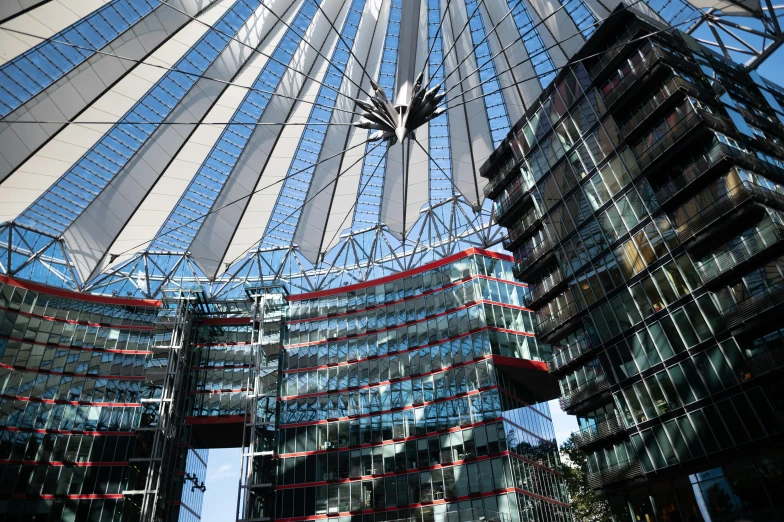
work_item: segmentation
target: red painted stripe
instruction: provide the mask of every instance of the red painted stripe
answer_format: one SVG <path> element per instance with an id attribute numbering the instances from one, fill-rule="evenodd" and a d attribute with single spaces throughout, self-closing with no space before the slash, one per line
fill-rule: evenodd
<path id="1" fill-rule="evenodd" d="M 235 365 L 213 366 L 196 366 L 189 369 L 192 371 L 212 370 L 235 369 L 240 369 L 249 368 L 252 366 L 249 364 L 243 364 L 239 365 Z"/>
<path id="2" fill-rule="evenodd" d="M 508 456 L 509 451 L 505 451 L 494 454 L 482 456 L 470 459 L 457 461 L 447 464 L 440 464 L 403 471 L 395 472 L 390 472 L 374 475 L 364 475 L 360 477 L 347 478 L 328 481 L 320 481 L 277 486 L 277 490 L 290 489 L 294 489 L 300 487 L 324 486 L 329 484 L 359 482 L 363 480 L 367 480 L 413 474 L 423 471 L 428 471 L 447 468 L 468 463 L 483 461 L 498 457 Z"/>
<path id="3" fill-rule="evenodd" d="M 426 348 L 436 346 L 480 332 L 487 330 L 487 326 L 469 332 L 452 337 L 443 339 L 435 342 L 412 348 L 382 355 L 373 356 L 363 359 L 359 359 L 352 361 L 346 361 L 328 365 L 322 365 L 311 367 L 291 369 L 282 370 L 283 373 L 297 373 L 306 371 L 310 371 L 328 368 L 338 366 L 346 366 L 360 362 L 392 357 L 400 354 L 414 352 Z"/>
<path id="4" fill-rule="evenodd" d="M 81 406 L 83 405 L 92 406 L 119 407 L 140 407 L 142 403 L 124 403 L 89 401 L 70 401 L 62 400 L 44 399 L 32 397 L 23 397 L 4 394 L 0 396 L 1 399 L 14 400 L 29 402 L 53 404 L 61 404 Z"/>
<path id="5" fill-rule="evenodd" d="M 0 306 L 0 310 L 10 312 L 29 317 L 39 318 L 48 321 L 58 322 L 70 324 L 117 329 L 125 329 L 149 331 L 155 330 L 155 326 L 135 325 L 117 325 L 106 323 L 96 323 L 85 321 L 80 321 L 60 318 L 32 313 Z"/>
<path id="6" fill-rule="evenodd" d="M 243 316 L 239 317 L 209 317 L 198 320 L 200 324 L 211 325 L 227 325 L 244 324 L 248 324 L 252 321 L 250 316 Z"/>
<path id="7" fill-rule="evenodd" d="M 381 410 L 370 413 L 360 414 L 344 417 L 332 419 L 315 421 L 311 421 L 299 423 L 280 424 L 278 428 L 297 427 L 320 424 L 324 424 L 331 422 L 360 418 L 369 417 L 383 414 L 409 410 L 460 398 L 476 395 L 481 393 L 497 389 L 496 385 L 486 387 L 476 390 L 472 390 L 468 392 L 449 397 L 434 400 L 416 404 L 408 405 L 388 410 Z"/>
<path id="8" fill-rule="evenodd" d="M 451 311 L 408 323 L 403 323 L 398 325 L 369 332 L 362 333 L 350 336 L 332 338 L 304 343 L 290 344 L 283 347 L 285 349 L 324 344 L 332 342 L 338 342 L 344 340 L 362 338 L 380 333 L 399 330 L 400 328 L 428 321 L 475 305 L 466 305 Z M 516 334 L 535 338 L 535 334 L 523 331 L 518 331 L 496 327 L 483 326 L 471 331 L 476 332 L 484 330 L 491 330 Z"/>
<path id="9" fill-rule="evenodd" d="M 180 442 L 179 447 L 183 447 L 187 448 L 192 451 L 191 453 L 205 466 L 209 465 L 199 456 L 198 452 L 196 452 L 194 447 L 190 444 L 186 443 L 181 443 Z"/>
<path id="10" fill-rule="evenodd" d="M 68 466 L 83 467 L 125 467 L 129 466 L 129 462 L 76 462 L 54 461 L 17 460 L 7 459 L 0 459 L 0 465 L 30 465 L 41 466 L 64 467 Z"/>
<path id="11" fill-rule="evenodd" d="M 78 500 L 89 499 L 123 499 L 125 495 L 121 494 L 72 494 L 68 495 L 64 494 L 50 494 L 36 495 L 14 494 L 9 495 L 0 495 L 0 499 L 23 500 L 43 500 L 66 499 Z"/>
<path id="12" fill-rule="evenodd" d="M 491 359 L 492 355 L 487 355 L 465 362 L 459 363 L 444 367 L 438 370 L 433 370 L 419 374 L 415 376 L 409 376 L 398 378 L 393 381 L 383 381 L 376 383 L 356 387 L 331 390 L 319 392 L 278 397 L 278 400 L 290 400 L 300 398 L 314 397 L 359 390 L 369 389 L 394 383 L 408 381 L 444 372 L 454 368 L 459 368 L 479 362 Z"/>
<path id="13" fill-rule="evenodd" d="M 477 248 L 470 248 L 463 251 L 441 259 L 420 266 L 410 270 L 401 272 L 369 281 L 325 290 L 307 293 L 288 295 L 288 301 L 295 301 L 318 298 L 338 294 L 345 293 L 394 281 L 410 276 L 422 273 L 445 265 L 472 255 L 477 254 L 488 257 L 513 262 L 513 257 L 508 255 Z"/>
<path id="14" fill-rule="evenodd" d="M 417 295 L 398 300 L 382 303 L 332 315 L 318 316 L 309 318 L 290 320 L 285 321 L 288 324 L 296 324 L 306 322 L 311 322 L 341 317 L 363 313 L 387 307 L 421 298 L 462 284 L 470 280 L 479 279 L 486 279 L 508 283 L 528 288 L 526 284 L 516 283 L 481 275 L 477 275 L 467 279 L 463 279 L 422 293 Z M 484 302 L 492 302 L 496 304 L 529 311 L 529 309 L 506 303 L 498 303 L 484 299 Z"/>
<path id="15" fill-rule="evenodd" d="M 40 292 L 55 296 L 89 302 L 113 305 L 130 306 L 145 306 L 160 307 L 163 301 L 157 300 L 134 298 L 126 298 L 97 295 L 71 291 L 45 285 L 17 279 L 4 275 L 0 275 L 0 283 L 7 284 L 16 287 Z"/>
<path id="16" fill-rule="evenodd" d="M 442 431 L 433 431 L 417 436 L 410 436 L 398 439 L 386 440 L 379 443 L 370 443 L 345 447 L 340 450 L 351 450 L 369 448 L 388 445 L 406 441 L 427 438 L 431 436 L 445 433 L 461 431 L 467 429 L 495 423 L 503 421 L 504 417 L 499 417 L 489 420 L 458 426 Z M 318 450 L 277 454 L 278 458 L 284 458 L 320 454 L 338 451 L 333 449 L 325 450 Z"/>
<path id="17" fill-rule="evenodd" d="M 116 376 L 108 375 L 86 374 L 79 374 L 68 372 L 59 372 L 42 369 L 29 368 L 18 366 L 16 366 L 0 363 L 0 368 L 33 373 L 68 376 L 80 378 L 108 379 L 117 380 L 144 380 L 144 376 Z"/>
<path id="18" fill-rule="evenodd" d="M 277 518 L 277 522 L 302 522 L 306 521 L 340 517 L 352 517 L 352 516 L 396 511 L 402 509 L 408 509 L 426 507 L 443 504 L 452 504 L 463 501 L 515 492 L 538 498 L 544 501 L 566 507 L 570 505 L 539 495 L 535 494 L 519 488 L 504 488 L 493 491 L 479 494 L 460 497 L 448 500 L 441 499 L 430 502 L 410 504 L 377 509 L 367 509 L 360 512 L 342 512 L 328 515 L 324 514 L 299 517 Z"/>
<path id="19" fill-rule="evenodd" d="M 229 393 L 237 393 L 246 392 L 250 390 L 247 388 L 243 388 L 239 389 L 232 389 L 210 390 L 192 390 L 187 393 L 193 395 L 218 394 Z"/>
<path id="20" fill-rule="evenodd" d="M 58 344 L 52 343 L 38 342 L 14 337 L 0 336 L 0 338 L 23 343 L 28 344 L 51 347 L 61 349 L 85 351 L 103 353 L 114 353 L 130 355 L 148 355 L 152 353 L 151 351 L 141 350 L 126 350 L 114 349 L 92 348 Z"/>
<path id="21" fill-rule="evenodd" d="M 8 426 L 0 426 L 0 431 L 6 431 L 28 433 L 33 433 L 59 435 L 82 435 L 99 437 L 104 436 L 134 436 L 136 433 L 132 431 L 90 431 L 41 429 L 23 428 Z"/>
<path id="22" fill-rule="evenodd" d="M 187 511 L 194 515 L 195 518 L 199 520 L 201 519 L 200 515 L 186 504 L 180 501 L 173 501 L 172 500 L 171 505 L 185 508 Z"/>
<path id="23" fill-rule="evenodd" d="M 186 425 L 200 425 L 223 424 L 243 423 L 245 419 L 244 415 L 226 415 L 222 416 L 186 416 Z"/>

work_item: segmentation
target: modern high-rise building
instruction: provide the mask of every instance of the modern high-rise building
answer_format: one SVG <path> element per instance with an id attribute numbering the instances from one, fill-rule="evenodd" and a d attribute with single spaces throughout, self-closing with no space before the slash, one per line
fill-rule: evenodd
<path id="1" fill-rule="evenodd" d="M 537 344 L 553 347 L 548 371 L 559 379 L 562 409 L 578 418 L 580 429 L 573 442 L 588 455 L 589 484 L 609 500 L 614 520 L 676 521 L 784 520 L 784 343 L 782 338 L 784 173 L 784 89 L 701 45 L 693 38 L 642 15 L 619 11 L 604 23 L 519 122 L 482 170 L 490 181 L 485 194 L 494 200 L 494 219 L 509 231 L 504 246 L 515 254 L 514 276 L 530 285 L 524 303 L 536 313 Z"/>
<path id="2" fill-rule="evenodd" d="M 137 520 L 153 516 L 169 520 L 199 520 L 209 448 L 243 447 L 238 519 L 298 521 L 336 517 L 340 521 L 415 520 L 426 521 L 496 519 L 504 521 L 558 521 L 571 519 L 547 400 L 557 397 L 558 389 L 545 364 L 551 353 L 535 341 L 533 313 L 520 305 L 527 286 L 513 281 L 511 257 L 475 248 L 378 279 L 316 292 L 289 295 L 283 284 L 244 286 L 243 294 L 211 304 L 197 291 L 164 292 L 162 301 L 83 295 L 5 277 L 1 280 L 0 433 L 0 511 L 12 520 Z"/>
<path id="3" fill-rule="evenodd" d="M 241 447 L 239 493 L 221 499 L 226 518 L 241 521 L 336 519 L 341 522 L 434 521 L 568 522 L 571 517 L 546 400 L 558 397 L 558 377 L 547 372 L 551 342 L 537 342 L 525 284 L 513 280 L 511 259 L 497 253 L 505 236 L 494 220 L 480 169 L 518 121 L 552 92 L 551 82 L 604 23 L 619 28 L 627 12 L 640 11 L 716 46 L 751 70 L 770 59 L 784 42 L 776 4 L 687 0 L 0 0 L 0 519 L 12 521 L 200 521 L 210 465 L 220 457 L 209 449 Z M 616 49 L 591 46 L 600 56 L 582 58 L 617 63 Z M 743 202 L 743 216 L 759 216 L 756 195 Z M 585 159 L 607 143 L 598 133 L 587 149 Z M 537 300 L 544 286 L 533 280 Z M 776 135 L 760 122 L 759 132 Z"/>

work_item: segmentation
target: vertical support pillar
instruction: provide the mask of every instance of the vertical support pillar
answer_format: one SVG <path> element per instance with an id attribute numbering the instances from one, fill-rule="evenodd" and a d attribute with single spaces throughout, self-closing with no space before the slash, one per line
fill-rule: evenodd
<path id="1" fill-rule="evenodd" d="M 421 22 L 420 15 L 421 0 L 405 1 L 401 13 L 401 17 L 396 80 L 396 91 L 394 99 L 395 105 L 408 105 L 412 97 L 414 82 L 419 71 L 417 69 L 417 50 Z"/>
<path id="2" fill-rule="evenodd" d="M 251 366 L 246 383 L 246 409 L 244 417 L 241 467 L 236 520 L 244 522 L 261 522 L 274 519 L 277 472 L 277 439 L 276 424 L 278 415 L 277 404 L 282 333 L 286 307 L 286 290 L 282 285 L 276 284 L 247 289 L 247 294 L 253 303 L 251 345 Z"/>
<path id="3" fill-rule="evenodd" d="M 168 498 L 172 488 L 184 415 L 187 379 L 191 342 L 191 328 L 194 316 L 194 305 L 200 297 L 195 293 L 179 290 L 169 297 L 164 291 L 164 307 L 159 317 L 159 328 L 151 345 L 145 369 L 144 394 L 142 398 L 141 418 L 136 429 L 137 441 L 134 457 L 130 459 L 133 470 L 129 489 L 123 492 L 135 512 L 129 516 L 129 520 L 152 521 L 165 519 L 168 508 L 172 499 Z"/>

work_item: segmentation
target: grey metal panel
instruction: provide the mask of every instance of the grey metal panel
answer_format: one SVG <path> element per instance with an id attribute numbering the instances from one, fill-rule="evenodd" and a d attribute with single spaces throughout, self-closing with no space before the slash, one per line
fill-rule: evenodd
<path id="1" fill-rule="evenodd" d="M 535 74 L 531 63 L 527 61 L 514 69 L 510 68 L 529 58 L 522 41 L 520 33 L 510 11 L 508 3 L 504 1 L 484 3 L 480 11 L 485 22 L 486 31 L 491 52 L 495 56 L 494 63 L 498 76 L 498 81 L 503 89 L 502 93 L 511 124 L 516 122 L 524 116 L 527 103 L 536 98 L 541 92 L 540 83 L 534 78 Z M 513 0 L 512 5 L 516 5 L 517 0 Z M 491 32 L 497 26 L 496 31 Z"/>
<path id="2" fill-rule="evenodd" d="M 340 241 L 339 233 L 352 225 L 350 218 L 355 209 L 356 200 L 361 189 L 359 185 L 362 169 L 362 160 L 354 166 L 344 172 L 338 180 L 332 196 L 330 209 L 326 214 L 327 221 L 323 240 L 319 240 L 319 245 L 312 247 L 314 241 L 303 241 L 295 238 L 302 254 L 313 263 L 320 251 L 327 252 Z M 374 6 L 369 1 L 363 13 L 366 28 L 358 34 L 355 54 L 362 57 L 364 52 L 368 55 L 366 68 L 373 77 L 378 76 L 386 33 L 383 28 L 387 26 L 390 13 L 391 1 Z M 344 154 L 344 170 L 364 155 L 364 146 L 360 146 Z M 353 146 L 364 141 L 372 133 L 359 129 L 349 135 L 348 146 Z M 369 79 L 365 77 L 362 83 L 363 90 L 370 91 Z M 350 71 L 353 76 L 357 71 Z M 372 45 L 369 51 L 367 45 Z"/>
<path id="3" fill-rule="evenodd" d="M 0 21 L 5 21 L 10 18 L 17 16 L 24 11 L 47 3 L 52 0 L 2 0 L 0 3 Z"/>
<path id="4" fill-rule="evenodd" d="M 251 198 L 247 196 L 253 192 L 259 184 L 263 185 L 263 173 L 282 130 L 282 126 L 258 126 L 254 131 L 236 166 L 213 206 L 217 211 L 207 216 L 189 248 L 194 258 L 208 277 L 214 277 L 221 267 L 222 261 Z M 264 122 L 285 122 L 296 102 L 290 99 L 273 96 L 259 121 Z M 288 69 L 275 92 L 296 98 L 307 83 L 303 73 Z M 331 31 L 329 24 L 322 20 L 323 14 L 318 11 L 307 31 L 310 44 L 321 51 Z M 294 60 L 299 71 L 310 71 L 319 57 L 317 52 L 303 41 L 295 52 Z M 323 2 L 322 8 L 330 20 L 334 20 L 345 4 L 341 0 Z M 242 197 L 246 198 L 225 208 L 220 208 Z"/>
<path id="5" fill-rule="evenodd" d="M 8 115 L 0 124 L 0 183 L 59 131 L 64 128 L 66 124 L 9 124 L 4 122 L 20 120 L 51 121 L 71 120 L 92 103 L 113 84 L 135 66 L 134 62 L 99 54 L 95 54 L 75 69 Z M 155 48 L 176 32 L 190 20 L 170 7 L 161 6 L 100 50 L 140 61 Z M 171 4 L 193 16 L 212 2 L 205 0 L 172 0 Z"/>
<path id="6" fill-rule="evenodd" d="M 474 73 L 477 69 L 477 62 L 468 28 L 457 41 L 455 48 L 446 59 L 446 71 L 453 71 L 456 67 L 459 71 L 446 80 L 447 99 L 454 99 L 449 105 L 450 137 L 453 171 L 453 179 L 456 187 L 472 205 L 479 205 L 484 197 L 480 188 L 478 171 L 480 167 L 493 151 L 493 144 L 481 87 L 478 73 Z M 464 26 L 468 16 L 464 2 L 450 2 L 450 14 L 444 22 L 443 41 L 445 49 L 449 49 Z M 464 79 L 454 90 L 448 91 Z M 466 101 L 466 104 L 455 106 Z M 456 66 L 462 61 L 462 65 Z"/>
<path id="7" fill-rule="evenodd" d="M 66 230 L 63 235 L 75 266 L 82 280 L 89 280 L 126 224 L 160 176 L 195 129 L 196 125 L 179 125 L 160 125 L 141 148 L 85 210 Z M 225 84 L 206 79 L 199 79 L 165 120 L 172 123 L 183 123 L 201 120 L 226 88 Z M 236 42 L 220 52 L 219 59 L 205 71 L 205 76 L 230 82 L 254 53 L 251 49 Z M 274 23 L 254 25 L 245 40 L 248 45 L 254 47 L 264 39 Z"/>

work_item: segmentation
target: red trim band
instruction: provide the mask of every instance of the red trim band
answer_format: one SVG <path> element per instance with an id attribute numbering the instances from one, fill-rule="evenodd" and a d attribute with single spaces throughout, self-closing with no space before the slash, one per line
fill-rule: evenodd
<path id="1" fill-rule="evenodd" d="M 330 315 L 299 319 L 287 320 L 285 324 L 296 324 L 306 322 L 311 322 L 342 317 L 364 313 L 425 297 L 443 290 L 448 289 L 475 279 L 488 279 L 508 283 L 512 282 L 481 275 L 477 275 L 470 278 L 461 280 L 420 294 L 402 299 L 374 305 L 363 308 L 358 308 L 351 311 Z M 481 299 L 473 302 L 482 302 L 491 303 L 532 312 L 530 309 L 506 303 L 495 302 L 490 300 Z M 518 286 L 528 286 L 521 283 L 514 283 Z"/>
<path id="2" fill-rule="evenodd" d="M 53 322 L 60 322 L 70 324 L 81 325 L 104 328 L 117 329 L 127 329 L 149 331 L 154 331 L 156 326 L 134 325 L 118 325 L 107 323 L 96 323 L 85 321 L 80 321 L 36 314 L 6 307 L 0 306 L 0 310 L 18 314 L 24 316 L 37 318 Z"/>
<path id="3" fill-rule="evenodd" d="M 37 495 L 15 494 L 9 495 L 0 495 L 0 499 L 21 500 L 43 500 L 66 499 L 76 500 L 89 499 L 122 499 L 126 497 L 122 494 L 49 494 Z"/>
<path id="4" fill-rule="evenodd" d="M 0 431 L 6 431 L 28 433 L 33 433 L 57 435 L 82 435 L 99 437 L 104 436 L 134 436 L 136 433 L 132 431 L 90 431 L 68 430 L 40 429 L 26 428 L 22 428 L 10 426 L 0 426 Z"/>
<path id="5" fill-rule="evenodd" d="M 137 381 L 144 380 L 144 376 L 116 376 L 106 375 L 84 374 L 79 374 L 68 372 L 60 372 L 42 369 L 38 369 L 16 366 L 0 363 L 0 368 L 24 372 L 74 377 L 79 378 L 107 379 L 118 380 L 135 380 Z"/>
<path id="6" fill-rule="evenodd" d="M 0 395 L 0 399 L 15 400 L 30 402 L 53 404 L 60 404 L 82 406 L 94 406 L 117 407 L 140 407 L 142 403 L 130 403 L 87 401 L 73 401 L 61 400 L 45 399 L 33 397 L 23 397 L 4 394 Z"/>
<path id="7" fill-rule="evenodd" d="M 64 467 L 70 466 L 81 467 L 125 467 L 129 466 L 129 462 L 76 462 L 54 461 L 15 460 L 9 459 L 0 459 L 0 465 L 30 465 L 41 466 Z"/>
<path id="8" fill-rule="evenodd" d="M 277 485 L 277 490 L 294 489 L 301 487 L 324 486 L 330 484 L 337 484 L 357 482 L 382 478 L 399 476 L 440 469 L 444 469 L 463 464 L 488 460 L 509 455 L 509 451 L 507 450 L 490 455 L 486 455 L 473 458 L 460 460 L 445 464 L 439 464 L 428 466 L 424 466 L 403 471 L 391 472 L 387 472 L 379 474 L 339 479 L 327 481 L 320 481 L 283 485 Z"/>
<path id="9" fill-rule="evenodd" d="M 399 382 L 404 382 L 444 372 L 454 368 L 458 368 L 490 359 L 492 359 L 492 355 L 486 355 L 482 357 L 443 367 L 437 370 L 433 370 L 412 376 L 401 377 L 393 380 L 381 381 L 376 383 L 349 388 L 344 388 L 333 390 L 303 394 L 284 396 L 280 396 L 276 399 L 281 401 L 329 395 L 337 393 L 343 393 L 373 388 L 381 386 L 388 385 Z"/>
<path id="10" fill-rule="evenodd" d="M 471 248 L 441 259 L 420 266 L 410 270 L 364 282 L 337 288 L 306 293 L 289 295 L 287 301 L 295 301 L 318 298 L 357 290 L 386 283 L 428 271 L 464 258 L 476 254 L 492 258 L 513 262 L 513 257 L 508 255 L 477 248 Z"/>
<path id="11" fill-rule="evenodd" d="M 473 305 L 468 305 L 463 307 L 455 309 L 450 312 L 408 323 L 405 323 L 391 327 L 349 336 L 338 337 L 304 343 L 290 344 L 282 347 L 285 349 L 296 348 L 307 346 L 312 346 L 352 339 L 363 338 L 368 336 L 391 331 L 396 331 L 401 328 L 434 319 L 443 315 L 461 310 Z M 497 327 L 483 326 L 466 333 L 472 333 L 486 330 L 490 330 L 509 333 L 531 337 L 535 337 L 535 334 L 527 332 L 511 330 Z M 458 339 L 458 336 L 453 337 Z"/>
<path id="12" fill-rule="evenodd" d="M 518 493 L 538 498 L 544 501 L 568 508 L 570 507 L 568 504 L 521 489 L 512 487 L 513 488 L 504 488 L 488 492 L 465 496 L 447 500 L 443 499 L 434 500 L 430 502 L 418 503 L 375 509 L 367 509 L 355 512 L 344 512 L 296 517 L 278 518 L 277 522 L 301 522 L 313 520 L 342 517 L 350 517 L 358 515 L 371 514 L 387 512 L 443 504 L 451 504 L 463 501 L 509 493 Z"/>
<path id="13" fill-rule="evenodd" d="M 41 342 L 33 341 L 14 337 L 0 336 L 0 338 L 22 343 L 50 347 L 59 349 L 72 350 L 87 351 L 101 353 L 114 353 L 130 355 L 148 355 L 153 353 L 151 351 L 141 350 L 126 350 L 114 349 L 92 348 Z"/>
<path id="14" fill-rule="evenodd" d="M 0 275 L 0 283 L 7 284 L 20 288 L 39 292 L 54 296 L 89 302 L 113 305 L 126 306 L 140 306 L 161 307 L 163 301 L 150 299 L 114 297 L 75 292 L 37 283 L 19 280 L 5 275 Z"/>
<path id="15" fill-rule="evenodd" d="M 187 425 L 201 425 L 224 424 L 244 423 L 245 415 L 223 415 L 221 416 L 187 416 L 185 423 Z"/>
<path id="16" fill-rule="evenodd" d="M 387 410 L 381 410 L 368 413 L 354 415 L 332 419 L 313 421 L 298 423 L 279 424 L 279 428 L 297 427 L 312 425 L 325 424 L 329 422 L 348 420 L 356 418 L 362 418 L 391 413 L 410 410 L 417 408 L 449 401 L 469 396 L 479 395 L 478 394 L 497 389 L 498 385 L 492 385 L 486 387 L 449 397 L 427 401 L 421 403 L 408 405 Z"/>

